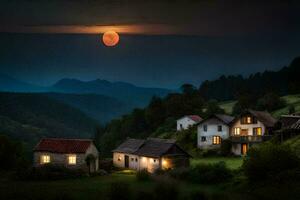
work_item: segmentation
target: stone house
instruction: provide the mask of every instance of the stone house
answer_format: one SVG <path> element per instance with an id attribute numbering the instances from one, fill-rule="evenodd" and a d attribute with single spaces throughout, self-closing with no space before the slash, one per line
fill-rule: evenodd
<path id="1" fill-rule="evenodd" d="M 58 166 L 62 166 L 71 169 L 80 169 L 85 171 L 94 172 L 98 170 L 99 166 L 99 153 L 97 149 L 91 140 L 85 139 L 68 139 L 48 138 L 44 138 L 46 139 L 41 139 L 34 149 L 34 156 L 33 160 L 35 167 L 40 167 L 49 164 Z"/>
<path id="2" fill-rule="evenodd" d="M 122 168 L 132 169 L 137 171 L 145 169 L 149 172 L 153 172 L 158 169 L 170 169 L 189 166 L 189 161 L 190 155 L 178 146 L 175 142 L 175 140 L 170 140 L 153 138 L 149 138 L 145 140 L 135 139 L 128 139 L 119 146 L 113 151 L 113 163 L 115 167 Z"/>

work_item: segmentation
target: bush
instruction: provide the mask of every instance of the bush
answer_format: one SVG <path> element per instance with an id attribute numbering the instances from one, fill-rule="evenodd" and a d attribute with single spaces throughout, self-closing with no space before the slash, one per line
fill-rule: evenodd
<path id="1" fill-rule="evenodd" d="M 109 200 L 127 200 L 131 199 L 131 195 L 132 193 L 128 185 L 128 184 L 121 182 L 115 182 L 111 184 L 108 190 L 107 196 Z"/>
<path id="2" fill-rule="evenodd" d="M 202 192 L 196 191 L 197 192 L 192 192 L 188 197 L 189 200 L 207 200 L 208 199 L 206 195 Z"/>
<path id="3" fill-rule="evenodd" d="M 136 173 L 136 177 L 138 181 L 146 181 L 150 179 L 150 175 L 148 171 L 146 169 L 142 169 L 144 170 L 141 170 Z"/>
<path id="4" fill-rule="evenodd" d="M 166 180 L 160 180 L 157 184 L 154 189 L 154 199 L 157 200 L 163 200 L 170 199 L 174 200 L 178 199 L 179 191 L 179 187 L 178 189 L 177 184 L 172 181 L 168 179 L 164 179 Z"/>
<path id="5" fill-rule="evenodd" d="M 32 168 L 18 170 L 16 173 L 16 177 L 17 179 L 26 180 L 56 180 L 73 178 L 77 178 L 86 175 L 85 171 L 74 169 L 68 169 L 62 166 L 52 165 L 44 165 L 46 166 L 38 167 L 30 167 Z"/>
<path id="6" fill-rule="evenodd" d="M 100 160 L 99 163 L 99 168 L 106 171 L 107 172 L 111 172 L 113 169 L 113 163 L 112 159 L 102 159 L 104 160 Z"/>
<path id="7" fill-rule="evenodd" d="M 232 177 L 232 174 L 230 170 L 226 167 L 225 162 L 217 162 L 219 163 L 209 164 L 200 164 L 196 166 L 191 169 L 189 174 L 189 178 L 192 182 L 199 183 L 205 183 L 209 184 L 218 183 L 224 182 L 228 180 Z"/>
<path id="8" fill-rule="evenodd" d="M 232 147 L 232 142 L 228 139 L 226 139 L 222 141 L 220 150 L 220 154 L 223 156 L 228 156 L 232 155 L 231 149 Z"/>
<path id="9" fill-rule="evenodd" d="M 243 164 L 243 168 L 247 177 L 251 181 L 267 180 L 281 179 L 281 180 L 285 179 L 282 175 L 290 170 L 294 170 L 299 169 L 299 159 L 295 154 L 295 153 L 291 151 L 290 147 L 287 145 L 282 145 L 270 143 L 261 144 L 259 147 L 254 147 L 249 150 L 248 155 L 245 159 Z M 289 180 L 287 175 L 286 180 Z"/>
<path id="10" fill-rule="evenodd" d="M 175 179 L 180 180 L 184 180 L 188 177 L 190 172 L 189 168 L 179 168 L 171 170 L 168 173 L 169 176 Z"/>
<path id="11" fill-rule="evenodd" d="M 202 151 L 202 157 L 213 157 L 220 156 L 220 150 L 218 149 L 206 149 Z"/>

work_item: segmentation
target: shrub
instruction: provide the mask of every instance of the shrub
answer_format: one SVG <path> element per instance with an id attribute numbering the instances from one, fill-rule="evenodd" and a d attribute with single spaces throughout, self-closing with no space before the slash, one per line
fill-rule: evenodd
<path id="1" fill-rule="evenodd" d="M 232 142 L 228 139 L 226 139 L 222 141 L 220 150 L 220 154 L 223 156 L 228 156 L 232 154 L 231 150 L 232 146 Z"/>
<path id="2" fill-rule="evenodd" d="M 248 155 L 245 159 L 243 164 L 243 168 L 247 177 L 251 181 L 263 180 L 268 179 L 272 180 L 273 179 L 279 178 L 279 176 L 285 172 L 299 168 L 299 159 L 295 154 L 295 153 L 291 151 L 290 147 L 287 145 L 280 145 L 271 143 L 267 143 L 263 144 L 258 147 L 254 147 L 249 150 Z M 281 181 L 285 178 L 281 176 Z"/>
<path id="3" fill-rule="evenodd" d="M 188 197 L 189 200 L 207 200 L 208 199 L 206 195 L 202 192 L 198 191 L 194 192 L 192 192 Z"/>
<path id="4" fill-rule="evenodd" d="M 218 149 L 206 149 L 202 151 L 202 157 L 213 157 L 220 156 L 220 150 Z"/>
<path id="5" fill-rule="evenodd" d="M 142 169 L 144 170 L 141 170 L 136 173 L 136 177 L 138 181 L 146 181 L 150 179 L 150 175 L 148 171 L 146 169 Z"/>
<path id="6" fill-rule="evenodd" d="M 189 168 L 179 168 L 171 170 L 168 173 L 169 176 L 175 179 L 180 180 L 184 180 L 188 177 L 190 172 Z"/>
<path id="7" fill-rule="evenodd" d="M 128 184 L 121 182 L 115 182 L 111 184 L 108 190 L 107 196 L 109 200 L 127 200 L 131 199 L 131 195 L 132 193 L 128 185 Z"/>
<path id="8" fill-rule="evenodd" d="M 189 178 L 192 182 L 199 183 L 205 183 L 209 184 L 216 183 L 224 182 L 228 180 L 232 177 L 232 174 L 230 170 L 226 167 L 225 162 L 217 162 L 219 163 L 209 164 L 200 164 L 196 166 L 191 169 L 189 174 Z"/>
<path id="9" fill-rule="evenodd" d="M 154 199 L 157 200 L 163 200 L 170 199 L 174 200 L 178 199 L 179 189 L 177 185 L 177 184 L 174 183 L 174 181 L 167 179 L 163 180 L 160 180 L 156 185 L 154 189 Z"/>
<path id="10" fill-rule="evenodd" d="M 86 174 L 83 170 L 68 169 L 62 166 L 53 165 L 49 165 L 51 164 L 40 167 L 34 167 L 26 169 L 18 170 L 16 174 L 16 178 L 18 179 L 27 180 L 56 180 L 73 178 L 77 178 L 82 176 Z"/>

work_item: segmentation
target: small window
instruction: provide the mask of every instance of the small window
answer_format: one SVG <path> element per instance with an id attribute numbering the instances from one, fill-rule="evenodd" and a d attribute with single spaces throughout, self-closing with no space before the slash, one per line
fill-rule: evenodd
<path id="1" fill-rule="evenodd" d="M 50 156 L 48 155 L 41 155 L 40 160 L 40 164 L 45 164 L 50 163 L 51 159 L 50 161 Z"/>
<path id="2" fill-rule="evenodd" d="M 135 158 L 135 161 L 138 162 L 138 158 Z"/>
<path id="3" fill-rule="evenodd" d="M 120 155 L 119 157 L 118 155 L 118 161 L 121 161 L 122 160 Z"/>
<path id="4" fill-rule="evenodd" d="M 203 125 L 203 129 L 206 133 L 207 131 L 207 125 Z"/>
<path id="5" fill-rule="evenodd" d="M 221 137 L 219 136 L 213 136 L 213 144 L 216 145 L 221 144 Z"/>
<path id="6" fill-rule="evenodd" d="M 206 137 L 204 136 L 202 136 L 201 139 L 202 142 L 205 142 L 206 141 Z"/>
<path id="7" fill-rule="evenodd" d="M 252 120 L 253 121 L 251 116 L 244 116 L 243 118 L 242 116 L 241 123 L 242 124 L 252 124 Z"/>
<path id="8" fill-rule="evenodd" d="M 261 136 L 262 134 L 262 128 L 260 127 L 256 127 L 258 128 L 253 128 L 253 135 L 257 136 Z"/>
<path id="9" fill-rule="evenodd" d="M 218 132 L 222 132 L 222 125 L 219 125 L 218 128 Z"/>
<path id="10" fill-rule="evenodd" d="M 68 164 L 71 165 L 76 165 L 76 155 L 69 155 L 68 158 Z"/>
<path id="11" fill-rule="evenodd" d="M 241 129 L 240 127 L 236 127 L 235 129 L 234 127 L 234 135 L 240 135 Z"/>
<path id="12" fill-rule="evenodd" d="M 134 161 L 134 158 L 131 158 L 131 161 Z"/>
<path id="13" fill-rule="evenodd" d="M 180 129 L 182 130 L 183 129 L 183 125 L 181 123 L 180 125 Z"/>
<path id="14" fill-rule="evenodd" d="M 154 159 L 153 162 L 156 163 L 156 159 Z"/>

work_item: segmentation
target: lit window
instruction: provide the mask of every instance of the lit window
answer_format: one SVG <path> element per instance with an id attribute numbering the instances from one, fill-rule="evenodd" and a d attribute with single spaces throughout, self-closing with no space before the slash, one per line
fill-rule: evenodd
<path id="1" fill-rule="evenodd" d="M 50 163 L 50 156 L 48 155 L 41 155 L 40 160 L 40 164 L 45 164 Z"/>
<path id="2" fill-rule="evenodd" d="M 247 121 L 245 121 L 249 124 L 251 124 L 251 117 L 247 117 Z"/>
<path id="3" fill-rule="evenodd" d="M 262 134 L 262 128 L 260 127 L 256 127 L 258 128 L 253 128 L 253 134 L 257 136 L 261 136 Z"/>
<path id="4" fill-rule="evenodd" d="M 221 142 L 221 137 L 219 136 L 213 136 L 213 144 L 216 145 L 220 144 Z"/>
<path id="5" fill-rule="evenodd" d="M 241 129 L 242 128 L 237 127 L 239 128 L 234 128 L 234 135 L 240 135 Z"/>
<path id="6" fill-rule="evenodd" d="M 121 161 L 122 160 L 120 155 L 119 157 L 118 155 L 118 161 Z"/>
<path id="7" fill-rule="evenodd" d="M 76 155 L 69 155 L 68 158 L 68 164 L 71 165 L 76 165 Z"/>

